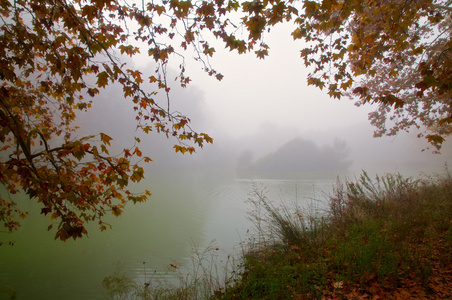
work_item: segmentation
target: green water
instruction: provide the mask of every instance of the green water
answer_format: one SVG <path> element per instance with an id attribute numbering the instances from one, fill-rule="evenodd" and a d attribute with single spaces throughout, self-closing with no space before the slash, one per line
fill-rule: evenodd
<path id="1" fill-rule="evenodd" d="M 89 237 L 76 241 L 70 240 L 63 242 L 54 240 L 54 231 L 47 232 L 47 228 L 51 221 L 46 217 L 39 215 L 40 208 L 27 198 L 20 199 L 21 205 L 30 211 L 30 215 L 22 223 L 22 227 L 14 234 L 0 233 L 0 241 L 4 243 L 0 248 L 0 288 L 11 288 L 17 291 L 18 299 L 107 299 L 106 293 L 102 287 L 102 280 L 113 273 L 119 262 L 130 277 L 139 278 L 143 271 L 143 261 L 147 271 L 156 274 L 163 274 L 171 270 L 170 264 L 181 266 L 188 263 L 193 245 L 202 247 L 213 242 L 224 252 L 232 251 L 232 247 L 247 237 L 247 233 L 253 226 L 246 215 L 250 208 L 246 200 L 251 192 L 254 180 L 246 180 L 212 176 L 212 174 L 168 174 L 149 179 L 142 187 L 149 188 L 153 194 L 148 202 L 136 205 L 128 205 L 123 215 L 119 218 L 111 217 L 112 230 L 101 232 L 94 226 L 89 231 Z M 322 205 L 312 199 L 325 199 L 323 191 L 330 190 L 335 178 L 322 178 L 291 180 L 256 180 L 269 189 L 269 197 L 276 201 L 292 201 L 296 199 L 304 205 Z M 7 244 L 10 240 L 15 242 L 13 248 Z M 1 294 L 0 299 L 8 299 L 7 295 Z"/>

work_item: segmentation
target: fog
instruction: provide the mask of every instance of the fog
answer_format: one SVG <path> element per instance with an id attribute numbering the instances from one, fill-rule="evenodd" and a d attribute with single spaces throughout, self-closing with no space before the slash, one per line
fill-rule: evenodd
<path id="1" fill-rule="evenodd" d="M 373 129 L 367 121 L 367 114 L 371 107 L 355 107 L 350 100 L 332 100 L 321 92 L 305 86 L 303 77 L 298 78 L 299 85 L 290 90 L 290 86 L 285 86 L 285 90 L 278 92 L 285 97 L 277 97 L 278 90 L 269 92 L 267 99 L 254 81 L 250 79 L 249 89 L 241 94 L 240 90 L 246 83 L 243 73 L 254 74 L 251 70 L 238 69 L 239 79 L 232 74 L 223 84 L 230 89 L 220 88 L 218 93 L 214 93 L 215 88 L 222 86 L 223 82 L 212 84 L 213 79 L 204 74 L 206 81 L 205 85 L 195 82 L 185 88 L 178 87 L 176 83 L 171 87 L 171 111 L 179 111 L 191 118 L 191 127 L 198 132 L 206 132 L 214 138 L 214 145 L 208 144 L 191 155 L 176 153 L 172 147 L 177 141 L 156 132 L 145 134 L 136 130 L 136 122 L 132 102 L 121 97 L 121 89 L 118 85 L 109 87 L 93 100 L 93 107 L 79 116 L 80 135 L 95 134 L 101 132 L 108 134 L 114 139 L 113 146 L 117 153 L 133 145 L 135 134 L 141 139 L 140 149 L 154 161 L 147 167 L 148 173 L 156 174 L 169 171 L 211 171 L 219 173 L 227 173 L 237 177 L 265 176 L 251 172 L 243 172 L 247 167 L 257 163 L 269 156 L 277 156 L 287 144 L 296 140 L 302 140 L 311 146 L 284 155 L 286 161 L 298 162 L 300 175 L 309 172 L 325 170 L 325 165 L 329 162 L 327 153 L 335 153 L 338 141 L 342 146 L 342 164 L 340 170 L 346 169 L 353 175 L 365 170 L 376 173 L 399 172 L 410 175 L 443 171 L 446 163 L 452 160 L 451 142 L 446 142 L 442 150 L 442 154 L 432 154 L 432 149 L 422 150 L 429 146 L 425 140 L 416 137 L 416 132 L 402 133 L 395 137 L 373 138 Z M 317 162 L 317 166 L 303 166 L 300 161 L 313 154 L 309 152 L 316 152 L 318 156 L 309 158 Z M 276 108 L 279 104 L 285 107 L 281 110 L 288 112 L 284 117 Z M 224 109 L 229 105 L 220 103 L 218 97 L 229 103 L 232 108 Z M 258 99 L 248 98 L 254 92 L 262 97 Z M 275 170 L 274 176 L 281 176 L 281 166 Z M 273 177 L 272 172 L 266 168 L 265 177 Z M 166 97 L 161 94 L 157 101 L 166 102 Z M 229 87 L 235 82 L 240 82 L 235 89 Z M 331 162 L 331 172 L 337 170 L 333 167 L 336 162 Z M 282 161 L 280 165 L 293 165 Z M 305 89 L 305 93 L 299 94 L 301 89 Z M 305 115 L 311 116 L 306 120 Z"/>
<path id="2" fill-rule="evenodd" d="M 132 101 L 121 98 L 121 88 L 117 86 L 109 87 L 93 100 L 93 108 L 86 113 L 80 114 L 81 134 L 104 132 L 112 136 L 118 150 L 134 145 L 133 134 L 138 135 L 142 141 L 140 149 L 153 160 L 149 168 L 154 172 L 182 170 L 206 170 L 231 173 L 235 176 L 240 176 L 236 171 L 243 168 L 245 163 L 250 164 L 278 151 L 288 142 L 299 139 L 312 143 L 318 150 L 334 146 L 335 141 L 342 141 L 347 149 L 348 170 L 352 173 L 359 173 L 362 169 L 376 173 L 399 172 L 414 175 L 424 172 L 440 172 L 452 158 L 452 145 L 450 141 L 444 143 L 441 154 L 433 154 L 426 140 L 417 138 L 414 127 L 410 133 L 402 132 L 393 137 L 373 138 L 373 129 L 367 119 L 367 114 L 375 109 L 371 106 L 355 107 L 353 100 L 346 98 L 339 100 L 329 98 L 326 92 L 306 85 L 306 79 L 309 72 L 299 57 L 299 51 L 303 46 L 301 41 L 293 41 L 288 33 L 288 25 L 281 25 L 264 36 L 270 46 L 270 56 L 263 60 L 256 59 L 252 54 L 240 55 L 226 51 L 220 43 L 212 42 L 217 51 L 210 63 L 225 76 L 221 82 L 207 75 L 197 63 L 187 53 L 186 68 L 192 81 L 185 90 L 170 80 L 175 77 L 177 67 L 170 65 L 168 73 L 171 105 L 171 111 L 178 111 L 191 118 L 191 126 L 195 131 L 208 133 L 214 140 L 214 145 L 209 144 L 192 155 L 175 153 L 172 147 L 177 141 L 155 132 L 145 135 L 137 131 Z M 129 63 L 142 70 L 143 74 L 149 76 L 155 68 L 144 55 L 133 60 L 125 58 Z M 160 94 L 156 99 L 166 108 L 166 96 Z M 286 159 L 300 160 L 299 156 Z M 152 91 L 156 87 L 148 86 Z"/>

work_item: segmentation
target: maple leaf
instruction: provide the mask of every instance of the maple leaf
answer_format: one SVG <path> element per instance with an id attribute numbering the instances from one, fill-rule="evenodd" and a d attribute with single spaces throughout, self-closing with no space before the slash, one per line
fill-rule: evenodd
<path id="1" fill-rule="evenodd" d="M 106 71 L 104 71 L 100 73 L 97 75 L 98 80 L 97 81 L 98 88 L 99 87 L 105 88 L 108 84 L 108 79 L 109 77 Z"/>

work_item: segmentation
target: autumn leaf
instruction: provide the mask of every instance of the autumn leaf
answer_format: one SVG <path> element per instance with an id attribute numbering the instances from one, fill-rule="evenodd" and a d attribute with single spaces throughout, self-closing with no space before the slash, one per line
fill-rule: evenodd
<path id="1" fill-rule="evenodd" d="M 109 77 L 106 71 L 104 71 L 100 73 L 97 75 L 98 80 L 97 81 L 98 88 L 99 87 L 105 88 L 108 84 L 108 77 Z"/>
<path id="2" fill-rule="evenodd" d="M 112 139 L 111 137 L 103 133 L 100 133 L 102 143 L 105 145 L 111 146 L 110 142 Z"/>

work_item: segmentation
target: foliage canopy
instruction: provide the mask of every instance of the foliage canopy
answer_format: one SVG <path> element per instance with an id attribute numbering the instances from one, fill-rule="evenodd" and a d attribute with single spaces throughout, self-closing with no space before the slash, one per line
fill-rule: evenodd
<path id="1" fill-rule="evenodd" d="M 186 116 L 170 110 L 170 103 L 161 106 L 155 99 L 157 92 L 170 93 L 166 69 L 170 60 L 178 61 L 179 71 L 176 79 L 182 87 L 191 81 L 186 74 L 184 53 L 190 47 L 206 72 L 221 81 L 223 75 L 209 65 L 215 50 L 211 43 L 219 39 L 229 50 L 241 53 L 254 52 L 259 59 L 269 55 L 269 47 L 264 41 L 265 32 L 278 23 L 291 22 L 293 39 L 304 39 L 307 47 L 300 51 L 305 64 L 314 68 L 308 79 L 308 84 L 327 89 L 330 97 L 358 96 L 357 104 L 376 103 L 379 107 L 369 118 L 377 128 L 376 135 L 391 135 L 414 126 L 426 128 L 427 139 L 438 148 L 451 130 L 452 115 L 451 100 L 452 75 L 451 48 L 451 0 L 327 0 L 319 1 L 271 0 L 257 1 L 217 0 L 184 1 L 174 0 L 152 1 L 91 0 L 0 0 L 0 143 L 0 180 L 7 192 L 0 195 L 0 218 L 10 232 L 19 226 L 17 218 L 26 215 L 9 196 L 22 190 L 42 204 L 42 213 L 59 222 L 55 238 L 63 240 L 81 237 L 87 233 L 84 223 L 97 220 L 102 231 L 109 225 L 103 220 L 107 211 L 120 216 L 126 202 L 143 202 L 151 192 L 136 195 L 126 188 L 130 181 L 137 182 L 145 176 L 141 163 L 151 161 L 138 147 L 140 140 L 132 147 L 115 156 L 109 154 L 111 137 L 104 133 L 94 136 L 77 137 L 76 111 L 88 109 L 102 89 L 112 84 L 120 84 L 124 98 L 131 101 L 136 112 L 137 128 L 146 133 L 156 131 L 176 139 L 175 151 L 186 153 L 213 141 L 209 135 L 193 131 Z M 137 56 L 144 48 L 155 63 L 155 72 L 147 75 L 123 62 L 120 55 Z M 387 129 L 388 120 L 392 127 Z"/>

